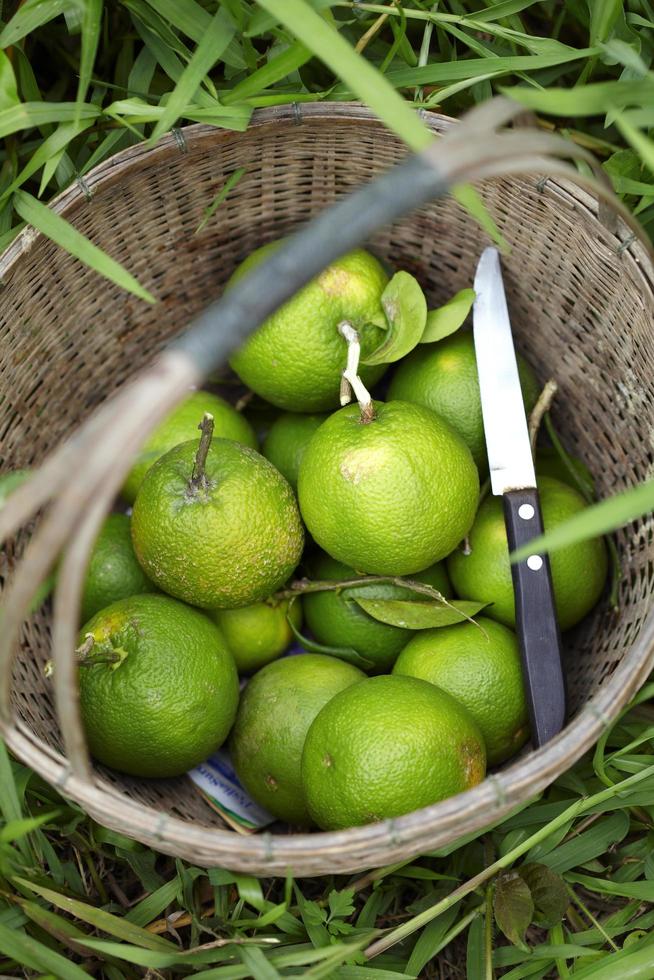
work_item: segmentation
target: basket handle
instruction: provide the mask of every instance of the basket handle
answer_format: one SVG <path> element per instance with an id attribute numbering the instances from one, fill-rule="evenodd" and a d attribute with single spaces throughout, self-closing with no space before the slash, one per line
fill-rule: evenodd
<path id="1" fill-rule="evenodd" d="M 82 729 L 78 701 L 77 671 L 74 654 L 81 588 L 90 550 L 102 521 L 129 468 L 131 455 L 191 385 L 199 385 L 259 324 L 337 257 L 366 241 L 380 227 L 464 182 L 532 170 L 565 176 L 590 190 L 622 217 L 652 259 L 652 246 L 625 207 L 613 196 L 608 179 L 588 152 L 556 135 L 529 130 L 498 131 L 524 110 L 500 97 L 473 109 L 464 119 L 426 149 L 329 208 L 287 240 L 276 252 L 203 312 L 190 329 L 157 358 L 153 364 L 90 417 L 70 439 L 49 455 L 34 477 L 11 497 L 0 513 L 0 541 L 13 533 L 49 501 L 53 501 L 27 548 L 5 592 L 2 608 L 3 628 L 0 632 L 0 728 L 12 726 L 10 690 L 12 667 L 21 627 L 35 590 L 63 552 L 54 604 L 53 654 L 57 711 L 72 775 L 91 781 L 92 768 Z M 567 157 L 585 160 L 595 171 L 595 178 L 584 176 L 563 161 Z"/>

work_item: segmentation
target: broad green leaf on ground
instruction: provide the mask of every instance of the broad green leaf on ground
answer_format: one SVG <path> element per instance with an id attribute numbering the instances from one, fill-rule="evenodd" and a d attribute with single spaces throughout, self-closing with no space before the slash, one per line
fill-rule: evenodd
<path id="1" fill-rule="evenodd" d="M 380 622 L 408 629 L 424 629 L 448 626 L 468 620 L 480 612 L 488 604 L 480 602 L 461 600 L 450 601 L 447 605 L 428 600 L 422 601 L 395 599 L 366 599 L 353 596 L 353 600 L 367 613 Z"/>
<path id="2" fill-rule="evenodd" d="M 95 245 L 61 216 L 24 191 L 20 190 L 14 194 L 14 204 L 17 212 L 23 219 L 75 257 L 123 289 L 150 303 L 154 303 L 155 299 L 150 292 L 140 285 L 133 275 L 115 260 Z"/>
<path id="3" fill-rule="evenodd" d="M 525 933 L 532 921 L 534 913 L 534 904 L 529 887 L 520 875 L 513 870 L 499 875 L 495 882 L 493 900 L 493 907 L 496 923 L 507 938 L 516 945 L 524 948 L 525 942 Z"/>
<path id="4" fill-rule="evenodd" d="M 379 347 L 363 360 L 364 364 L 371 365 L 395 362 L 413 350 L 423 336 L 427 317 L 427 304 L 423 291 L 415 277 L 404 271 L 400 271 L 394 274 L 382 293 L 381 302 L 387 321 L 388 331 L 385 339 Z"/>
<path id="5" fill-rule="evenodd" d="M 455 294 L 449 301 L 439 308 L 428 311 L 425 328 L 420 343 L 430 343 L 438 341 L 454 333 L 465 321 L 474 301 L 475 293 L 473 289 L 467 287 Z"/>
<path id="6" fill-rule="evenodd" d="M 546 928 L 551 928 L 561 922 L 570 903 L 570 899 L 565 884 L 561 876 L 545 865 L 538 863 L 530 863 L 519 867 L 518 872 L 529 888 L 533 902 L 535 911 L 534 922 Z"/>
<path id="7" fill-rule="evenodd" d="M 563 547 L 606 534 L 647 513 L 654 508 L 654 480 L 651 480 L 588 507 L 552 530 L 532 540 L 529 545 L 518 549 L 511 554 L 512 562 L 520 561 L 534 551 L 549 553 Z"/>
<path id="8" fill-rule="evenodd" d="M 178 117 L 184 114 L 184 108 L 191 101 L 205 76 L 224 52 L 235 33 L 235 24 L 222 6 L 209 23 L 203 36 L 178 81 L 166 104 L 165 108 L 150 137 L 150 142 L 153 143 L 174 124 Z"/>

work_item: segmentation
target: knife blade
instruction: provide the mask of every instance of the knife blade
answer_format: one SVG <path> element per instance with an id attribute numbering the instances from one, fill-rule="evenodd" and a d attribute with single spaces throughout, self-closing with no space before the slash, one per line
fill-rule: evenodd
<path id="1" fill-rule="evenodd" d="M 532 454 L 498 250 L 490 246 L 481 254 L 474 283 L 473 330 L 492 494 L 502 496 L 509 551 L 513 551 L 541 534 L 543 525 Z M 565 688 L 561 661 L 560 640 L 548 556 L 535 553 L 511 566 L 516 610 L 516 631 L 520 648 L 526 696 L 530 716 L 533 745 L 540 747 L 561 730 L 565 722 Z"/>

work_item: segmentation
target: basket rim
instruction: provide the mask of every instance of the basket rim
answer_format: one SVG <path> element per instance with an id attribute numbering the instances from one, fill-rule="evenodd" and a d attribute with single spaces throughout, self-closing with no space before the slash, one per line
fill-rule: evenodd
<path id="1" fill-rule="evenodd" d="M 525 756 L 466 792 L 395 819 L 336 832 L 239 836 L 232 831 L 190 823 L 128 798 L 99 777 L 89 783 L 72 773 L 64 755 L 40 743 L 24 723 L 0 724 L 0 731 L 13 752 L 66 796 L 78 802 L 97 821 L 163 851 L 203 861 L 263 875 L 285 874 L 289 869 L 310 875 L 361 870 L 390 862 L 396 854 L 409 858 L 434 847 L 436 837 L 440 846 L 460 836 L 459 824 L 479 811 L 486 815 L 485 825 L 494 822 L 539 793 L 592 746 L 607 725 L 614 720 L 654 667 L 654 612 L 650 612 L 629 654 L 565 729 L 547 745 Z M 226 139 L 237 139 L 242 134 L 197 123 L 166 135 L 153 148 L 141 143 L 120 151 L 56 197 L 50 206 L 59 214 L 92 203 L 93 190 L 111 186 L 133 170 L 140 170 L 146 158 L 160 164 L 170 157 L 210 142 L 215 145 Z M 349 103 L 297 103 L 255 111 L 247 129 L 295 125 L 327 119 L 357 125 L 383 126 L 371 111 L 362 105 Z M 647 251 L 620 220 L 615 231 L 602 228 L 616 243 L 615 252 L 635 265 L 635 275 L 643 277 L 643 303 L 648 292 L 653 301 L 654 273 Z M 599 221 L 597 201 L 564 178 L 547 178 L 547 189 L 591 220 Z M 0 276 L 2 280 L 43 235 L 28 226 L 19 233 L 0 258 Z M 457 122 L 450 117 L 423 110 L 419 114 L 434 132 L 441 132 Z"/>

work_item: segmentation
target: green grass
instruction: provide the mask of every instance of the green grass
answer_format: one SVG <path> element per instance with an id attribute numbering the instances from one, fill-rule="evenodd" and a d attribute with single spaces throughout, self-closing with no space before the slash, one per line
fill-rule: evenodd
<path id="1" fill-rule="evenodd" d="M 360 978 L 437 977 L 453 962 L 456 975 L 481 980 L 494 977 L 654 978 L 654 756 L 651 749 L 654 721 L 647 688 L 634 708 L 606 735 L 594 756 L 585 758 L 543 795 L 503 824 L 462 845 L 370 874 L 311 880 L 263 881 L 175 861 L 99 827 L 23 767 L 0 754 L 0 976 L 132 978 L 185 976 L 274 978 L 288 976 Z M 298 101 L 360 98 L 416 150 L 429 138 L 413 107 L 433 108 L 456 115 L 496 93 L 505 91 L 537 113 L 540 127 L 559 131 L 599 156 L 619 195 L 654 235 L 654 4 L 648 0 L 449 0 L 378 4 L 345 0 L 124 0 L 29 0 L 0 5 L 0 247 L 5 247 L 27 220 L 103 274 L 140 296 L 145 292 L 135 279 L 42 205 L 118 150 L 195 120 L 241 131 L 255 108 Z M 653 506 L 654 490 L 643 487 L 595 512 L 592 534 Z M 237 174 L 206 210 L 207 221 L 238 179 Z M 483 221 L 488 221 L 468 188 L 464 202 Z"/>
<path id="2" fill-rule="evenodd" d="M 367 980 L 438 976 L 445 959 L 466 966 L 468 978 L 510 977 L 649 978 L 654 975 L 654 862 L 651 855 L 654 824 L 654 756 L 651 751 L 654 711 L 647 702 L 654 692 L 651 684 L 602 740 L 597 749 L 538 798 L 495 827 L 456 846 L 370 873 L 310 880 L 260 880 L 219 869 L 204 869 L 158 854 L 93 822 L 0 749 L 0 958 L 0 976 L 34 975 L 73 978 L 88 975 L 107 978 L 198 975 L 210 978 L 340 977 Z"/>

